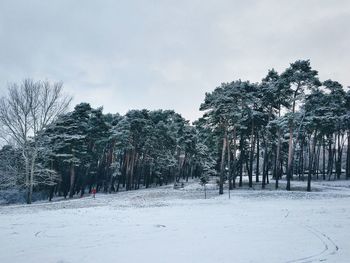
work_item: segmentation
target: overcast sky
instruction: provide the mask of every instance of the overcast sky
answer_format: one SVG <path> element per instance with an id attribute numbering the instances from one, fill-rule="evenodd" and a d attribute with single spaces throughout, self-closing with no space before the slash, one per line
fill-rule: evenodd
<path id="1" fill-rule="evenodd" d="M 4 95 L 8 83 L 17 82 L 27 77 L 57 81 L 63 81 L 66 92 L 74 96 L 74 104 L 84 101 L 95 107 L 104 106 L 105 112 L 119 112 L 123 114 L 129 109 L 174 109 L 188 119 L 194 120 L 201 115 L 198 109 L 206 91 L 211 91 L 222 82 L 228 82 L 239 78 L 255 82 L 261 80 L 270 67 L 282 72 L 292 62 L 298 59 L 310 59 L 314 69 L 318 70 L 321 80 L 331 78 L 340 82 L 345 86 L 350 86 L 350 1 L 324 0 L 262 1 L 206 0 L 120 1 L 52 0 L 48 1 L 14 0 L 0 0 L 0 93 Z"/>

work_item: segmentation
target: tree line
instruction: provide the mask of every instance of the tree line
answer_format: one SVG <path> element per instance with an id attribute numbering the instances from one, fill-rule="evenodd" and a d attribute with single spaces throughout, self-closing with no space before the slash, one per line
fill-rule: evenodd
<path id="1" fill-rule="evenodd" d="M 228 83 L 223 83 L 212 92 L 206 93 L 205 99 L 200 108 L 204 113 L 203 117 L 198 120 L 196 125 L 204 127 L 208 130 L 207 137 L 216 137 L 211 139 L 210 149 L 217 152 L 217 159 L 220 163 L 219 174 L 220 172 L 220 194 L 222 194 L 225 179 L 227 178 L 230 190 L 236 187 L 236 179 L 241 187 L 243 175 L 248 175 L 249 187 L 253 186 L 254 177 L 256 182 L 260 181 L 263 189 L 269 182 L 269 176 L 275 180 L 275 188 L 279 188 L 279 181 L 284 175 L 286 179 L 286 189 L 291 191 L 291 181 L 296 177 L 300 180 L 307 179 L 307 191 L 311 191 L 311 182 L 313 178 L 327 180 L 340 179 L 343 173 L 348 180 L 350 176 L 350 91 L 346 91 L 338 81 L 328 80 L 321 82 L 318 77 L 318 72 L 312 69 L 309 60 L 299 60 L 291 64 L 287 69 L 280 74 L 272 68 L 259 84 L 239 80 Z M 346 153 L 344 157 L 344 149 L 346 145 Z"/>
<path id="2" fill-rule="evenodd" d="M 0 99 L 0 111 L 1 135 L 6 144 L 0 151 L 0 190 L 18 188 L 26 191 L 27 203 L 31 203 L 33 191 L 47 191 L 50 200 L 56 195 L 67 197 L 82 196 L 93 189 L 108 193 L 124 190 L 133 190 L 171 183 L 175 185 L 190 178 L 199 178 L 204 187 L 212 176 L 218 176 L 219 193 L 223 194 L 225 182 L 230 190 L 243 185 L 244 177 L 248 178 L 248 186 L 253 187 L 254 181 L 264 188 L 273 180 L 277 189 L 281 178 L 286 177 L 286 190 L 291 190 L 291 180 L 307 180 L 307 190 L 311 191 L 312 178 L 325 180 L 350 178 L 350 92 L 345 90 L 341 84 L 333 80 L 320 81 L 316 70 L 312 69 L 309 60 L 297 60 L 280 74 L 272 68 L 259 83 L 238 80 L 222 84 L 210 93 L 206 93 L 204 101 L 200 107 L 204 115 L 192 124 L 173 110 L 131 110 L 124 115 L 116 114 L 104 114 L 102 108 L 93 108 L 87 103 L 80 103 L 69 112 L 71 98 L 63 93 L 62 83 L 53 83 L 28 79 L 19 84 L 13 84 L 8 87 L 8 94 Z"/>
<path id="3" fill-rule="evenodd" d="M 81 103 L 75 106 L 73 111 L 68 112 L 68 106 L 71 99 L 62 93 L 62 84 L 28 80 L 18 85 L 14 84 L 9 87 L 9 95 L 0 100 L 0 121 L 2 125 L 2 137 L 8 143 L 0 151 L 0 189 L 18 187 L 27 191 L 27 202 L 31 204 L 33 191 L 47 191 L 50 201 L 55 194 L 66 197 L 81 196 L 95 188 L 99 191 L 111 193 L 121 190 L 132 190 L 171 183 L 175 183 L 195 177 L 213 175 L 215 163 L 209 150 L 204 144 L 199 142 L 196 128 L 179 114 L 171 110 L 131 110 L 123 116 L 119 114 L 104 114 L 101 108 L 94 109 L 87 103 Z"/>

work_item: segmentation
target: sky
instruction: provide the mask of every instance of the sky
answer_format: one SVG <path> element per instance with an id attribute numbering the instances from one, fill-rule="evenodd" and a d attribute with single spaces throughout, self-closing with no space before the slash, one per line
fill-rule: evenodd
<path id="1" fill-rule="evenodd" d="M 239 79 L 259 82 L 272 67 L 281 72 L 297 59 L 310 59 L 312 67 L 319 71 L 320 80 L 334 79 L 346 86 L 350 86 L 350 0 L 331 0 L 240 0 L 142 0 L 115 1 L 63 0 L 38 1 L 30 0 L 0 0 L 0 94 L 5 95 L 8 84 L 20 82 L 25 78 L 32 78 L 36 80 L 63 81 L 65 92 L 73 96 L 73 105 L 82 102 L 88 102 L 94 107 L 103 106 L 105 112 L 125 114 L 129 109 L 173 109 L 192 121 L 201 116 L 199 109 L 206 92 L 210 92 L 222 83 Z"/>

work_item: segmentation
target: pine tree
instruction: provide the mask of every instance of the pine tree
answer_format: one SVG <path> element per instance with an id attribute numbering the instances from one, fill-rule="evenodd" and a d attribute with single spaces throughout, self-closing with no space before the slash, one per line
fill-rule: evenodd
<path id="1" fill-rule="evenodd" d="M 297 103 L 302 100 L 306 89 L 310 89 L 316 86 L 321 85 L 317 77 L 318 73 L 316 70 L 312 70 L 309 60 L 299 60 L 289 65 L 291 66 L 283 72 L 281 76 L 288 84 L 292 92 L 290 99 L 292 107 L 289 115 L 289 143 L 287 173 L 287 184 L 286 189 L 289 190 L 291 189 L 290 185 L 290 181 L 293 175 L 293 167 L 294 145 L 293 141 L 294 139 L 295 118 L 295 114 L 297 107 Z"/>

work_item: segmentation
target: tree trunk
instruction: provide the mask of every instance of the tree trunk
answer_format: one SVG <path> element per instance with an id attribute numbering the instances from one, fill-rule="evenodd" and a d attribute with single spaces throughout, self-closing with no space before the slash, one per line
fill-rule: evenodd
<path id="1" fill-rule="evenodd" d="M 248 173 L 249 181 L 249 187 L 252 187 L 253 175 L 253 168 L 254 150 L 255 141 L 254 130 L 254 121 L 252 121 L 251 136 L 251 143 L 250 141 L 251 147 L 250 151 L 249 164 L 249 169 Z"/>
<path id="2" fill-rule="evenodd" d="M 70 172 L 70 183 L 69 194 L 69 198 L 72 198 L 74 194 L 74 190 L 75 178 L 75 170 L 74 165 L 75 164 L 71 163 Z"/>
<path id="3" fill-rule="evenodd" d="M 326 143 L 324 135 L 323 137 L 323 161 L 322 166 L 323 164 L 322 175 L 324 181 L 326 178 Z"/>
<path id="4" fill-rule="evenodd" d="M 303 138 L 301 142 L 301 146 L 300 159 L 300 165 L 299 180 L 301 179 L 304 180 L 304 149 L 305 139 Z"/>
<path id="5" fill-rule="evenodd" d="M 240 144 L 240 148 L 239 146 L 240 150 L 239 163 L 239 177 L 240 175 L 239 182 L 239 187 L 242 187 L 243 181 L 242 183 L 243 179 L 243 158 L 244 154 L 243 143 L 243 138 L 241 135 Z"/>
<path id="6" fill-rule="evenodd" d="M 293 170 L 293 165 L 292 161 L 293 157 L 293 124 L 290 124 L 289 133 L 289 140 L 288 157 L 287 174 L 287 183 L 286 190 L 288 190 L 289 191 L 291 189 L 290 184 L 290 182 Z"/>
<path id="7" fill-rule="evenodd" d="M 337 167 L 336 168 L 337 162 L 337 153 L 336 138 L 336 134 L 335 136 L 335 141 L 333 145 L 333 157 L 332 161 L 334 165 L 334 180 L 335 180 L 337 175 L 336 171 Z"/>
<path id="8" fill-rule="evenodd" d="M 136 159 L 137 159 L 137 154 L 135 149 L 133 149 L 132 154 L 130 173 L 130 181 L 131 185 L 130 189 L 135 189 L 135 188 L 134 171 Z"/>
<path id="9" fill-rule="evenodd" d="M 315 154 L 315 148 L 317 139 L 316 134 L 317 136 L 317 131 L 315 131 L 313 140 L 312 141 L 310 137 L 310 143 L 311 143 L 310 147 L 309 158 L 309 166 L 307 186 L 307 191 L 310 192 L 311 190 L 311 182 L 313 170 L 313 162 Z"/>
<path id="10" fill-rule="evenodd" d="M 268 173 L 270 168 L 270 164 L 269 159 L 267 159 L 267 163 L 266 170 L 267 168 L 266 173 L 266 184 L 269 184 L 269 177 Z"/>
<path id="11" fill-rule="evenodd" d="M 321 146 L 322 145 L 318 144 L 317 151 L 315 158 L 314 166 L 315 165 L 314 171 L 316 172 L 316 178 L 318 181 L 319 177 L 319 169 L 320 171 L 319 167 L 320 153 Z M 316 143 L 317 145 L 317 142 Z"/>
<path id="12" fill-rule="evenodd" d="M 51 202 L 54 194 L 55 186 L 50 186 L 49 189 L 49 202 Z"/>
<path id="13" fill-rule="evenodd" d="M 236 175 L 236 170 L 237 160 L 236 156 L 237 148 L 237 144 L 236 139 L 237 141 L 236 127 L 234 127 L 233 130 L 233 167 L 232 172 L 233 176 L 232 180 L 233 184 L 232 182 L 232 187 L 234 188 L 236 187 L 235 183 Z"/>
<path id="14" fill-rule="evenodd" d="M 300 86 L 298 83 L 298 86 L 294 93 L 292 111 L 293 116 L 289 127 L 289 142 L 288 153 L 287 172 L 287 183 L 286 190 L 290 191 L 289 190 L 291 189 L 290 185 L 290 181 L 293 175 L 293 163 L 294 147 L 293 142 L 294 122 L 294 118 L 296 99 L 298 89 L 299 91 Z"/>
<path id="15" fill-rule="evenodd" d="M 180 154 L 181 156 L 180 148 L 181 147 L 177 146 L 176 151 L 177 166 L 177 170 L 174 173 L 174 188 L 175 188 L 177 183 L 180 179 L 181 173 L 181 163 Z"/>
<path id="16" fill-rule="evenodd" d="M 278 189 L 279 185 L 278 186 L 280 174 L 280 155 L 281 139 L 281 132 L 279 127 L 278 129 L 278 141 L 276 153 L 276 167 L 275 184 L 275 188 Z"/>
<path id="17" fill-rule="evenodd" d="M 259 165 L 260 166 L 260 149 L 259 145 L 260 147 L 259 143 L 260 145 L 259 138 L 259 133 L 257 132 L 256 136 L 257 140 L 256 138 L 257 144 L 256 142 L 257 150 L 257 154 L 256 169 L 256 182 L 259 182 L 259 176 L 260 172 L 259 167 L 260 169 Z"/>
<path id="18" fill-rule="evenodd" d="M 109 149 L 108 153 L 107 162 L 106 166 L 107 172 L 108 175 L 110 180 L 109 179 L 108 193 L 111 193 L 113 188 L 113 190 L 115 190 L 113 184 L 114 186 L 115 178 L 114 176 L 113 178 L 113 172 L 112 172 L 110 167 L 113 162 L 115 162 L 115 158 L 114 151 L 115 141 L 113 141 Z"/>
<path id="19" fill-rule="evenodd" d="M 263 170 L 262 185 L 262 189 L 265 189 L 266 181 L 266 176 L 268 172 L 268 164 L 267 166 L 268 158 L 268 148 L 267 141 L 263 135 L 264 150 L 263 163 Z M 275 176 L 275 171 L 274 174 Z"/>
<path id="20" fill-rule="evenodd" d="M 348 131 L 347 138 L 347 151 L 346 166 L 346 179 L 348 180 L 350 177 L 350 131 Z"/>
<path id="21" fill-rule="evenodd" d="M 25 164 L 25 184 L 27 191 L 27 204 L 31 204 L 31 200 L 30 187 L 30 173 L 29 162 L 27 154 L 24 152 L 27 150 L 23 150 L 23 156 Z"/>
<path id="22" fill-rule="evenodd" d="M 338 140 L 337 152 L 336 165 L 336 175 L 338 180 L 340 179 L 341 173 L 341 169 L 342 153 L 341 140 L 340 136 L 340 132 L 338 132 L 338 136 L 337 134 Z"/>
<path id="23" fill-rule="evenodd" d="M 33 150 L 31 161 L 30 169 L 29 186 L 28 196 L 27 203 L 30 204 L 32 203 L 32 197 L 34 182 L 35 163 L 36 159 L 36 150 Z"/>
<path id="24" fill-rule="evenodd" d="M 332 143 L 331 138 L 329 138 L 328 153 L 328 160 L 327 171 L 328 179 L 329 181 L 332 174 L 333 164 L 333 158 Z"/>
<path id="25" fill-rule="evenodd" d="M 227 130 L 225 126 L 225 130 L 223 140 L 222 152 L 221 159 L 220 173 L 219 186 L 219 194 L 223 194 L 224 175 L 225 171 L 225 155 L 227 140 Z"/>
<path id="26" fill-rule="evenodd" d="M 229 190 L 232 190 L 232 181 L 231 164 L 231 153 L 230 146 L 230 142 L 227 138 L 227 160 L 228 174 L 228 178 Z"/>

